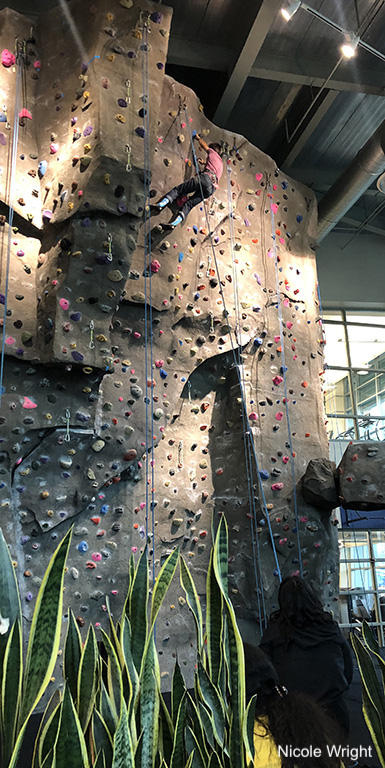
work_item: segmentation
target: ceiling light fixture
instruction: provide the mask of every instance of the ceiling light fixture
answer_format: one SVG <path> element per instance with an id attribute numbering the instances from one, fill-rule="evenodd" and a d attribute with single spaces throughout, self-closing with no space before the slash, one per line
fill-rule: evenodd
<path id="1" fill-rule="evenodd" d="M 357 47 L 360 41 L 359 37 L 353 33 L 347 33 L 346 36 L 345 43 L 342 45 L 341 50 L 343 54 L 346 58 L 351 58 L 355 55 Z"/>
<path id="2" fill-rule="evenodd" d="M 288 6 L 281 9 L 281 13 L 284 19 L 288 22 L 294 15 L 300 7 L 301 5 L 301 0 L 293 0 Z"/>

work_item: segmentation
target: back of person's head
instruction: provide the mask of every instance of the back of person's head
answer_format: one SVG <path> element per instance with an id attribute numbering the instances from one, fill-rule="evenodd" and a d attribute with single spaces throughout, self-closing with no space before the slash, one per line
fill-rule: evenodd
<path id="1" fill-rule="evenodd" d="M 309 626 L 315 624 L 333 623 L 332 615 L 325 611 L 318 597 L 313 589 L 304 579 L 299 576 L 290 576 L 283 579 L 280 585 L 278 594 L 279 610 L 272 614 L 272 618 L 278 619 L 282 625 L 294 627 Z"/>
<path id="2" fill-rule="evenodd" d="M 282 768 L 307 768 L 310 764 L 308 755 L 290 757 L 289 748 L 302 750 L 311 747 L 321 749 L 321 756 L 316 758 L 317 768 L 338 768 L 340 761 L 333 756 L 329 756 L 327 748 L 339 743 L 339 733 L 333 722 L 324 712 L 313 699 L 304 694 L 288 692 L 279 682 L 276 671 L 270 660 L 260 649 L 245 643 L 244 647 L 245 657 L 246 695 L 247 701 L 256 693 L 256 719 L 266 731 L 266 737 L 271 736 L 277 748 L 281 746 L 287 752 L 287 756 L 281 751 Z"/>
<path id="3" fill-rule="evenodd" d="M 221 151 L 221 145 L 218 143 L 210 143 L 209 146 L 209 148 L 215 150 L 219 155 Z"/>

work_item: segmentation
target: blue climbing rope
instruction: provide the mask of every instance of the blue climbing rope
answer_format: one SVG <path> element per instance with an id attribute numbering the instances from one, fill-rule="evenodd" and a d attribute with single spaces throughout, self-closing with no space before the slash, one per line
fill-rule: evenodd
<path id="1" fill-rule="evenodd" d="M 277 303 L 279 323 L 279 329 L 282 365 L 281 369 L 284 382 L 284 398 L 288 435 L 288 439 L 290 454 L 290 460 L 293 490 L 294 509 L 298 554 L 299 568 L 301 577 L 303 577 L 303 571 L 302 556 L 300 542 L 299 525 L 295 470 L 293 443 L 292 438 L 289 408 L 287 381 L 287 369 L 285 363 L 285 351 L 283 331 L 283 321 L 281 297 L 280 293 L 279 278 L 278 258 L 276 242 L 275 225 L 274 212 L 270 204 L 272 236 L 276 283 Z M 272 189 L 269 182 L 269 192 L 272 197 Z"/>
<path id="2" fill-rule="evenodd" d="M 11 172 L 9 192 L 9 210 L 8 231 L 5 286 L 4 295 L 4 304 L 1 353 L 0 370 L 0 409 L 2 401 L 4 373 L 5 357 L 6 323 L 8 304 L 9 283 L 11 251 L 12 232 L 14 212 L 14 203 L 16 172 L 18 142 L 19 130 L 19 103 L 23 72 L 23 66 L 24 62 L 22 53 L 18 48 L 16 61 L 17 71 L 15 95 L 14 122 L 13 139 L 11 157 Z"/>
<path id="3" fill-rule="evenodd" d="M 143 97 L 144 163 L 144 244 L 145 306 L 145 374 L 146 386 L 145 409 L 146 417 L 145 421 L 146 439 L 145 443 L 146 455 L 146 470 L 145 474 L 146 488 L 146 543 L 149 544 L 149 502 L 150 464 L 151 468 L 151 537 L 153 554 L 152 559 L 152 580 L 154 586 L 155 580 L 155 554 L 154 550 L 155 542 L 155 472 L 153 435 L 154 413 L 153 388 L 153 331 L 152 298 L 151 242 L 151 214 L 149 205 L 150 185 L 150 138 L 149 105 L 148 32 L 148 17 L 143 18 Z M 149 426 L 151 431 L 151 448 L 149 442 Z M 149 425 L 149 409 L 151 422 Z"/>
<path id="4" fill-rule="evenodd" d="M 189 133 L 194 163 L 198 178 L 201 196 L 204 209 L 214 263 L 218 279 L 219 289 L 224 308 L 225 316 L 228 317 L 224 293 L 222 288 L 218 263 L 212 237 L 212 234 L 206 208 L 204 204 L 205 200 L 201 183 L 199 168 L 189 121 L 186 106 L 184 106 L 185 115 Z M 280 581 L 282 580 L 281 572 L 278 560 L 273 533 L 267 507 L 265 495 L 261 477 L 259 467 L 254 441 L 252 440 L 250 445 L 256 469 L 265 516 L 268 526 L 276 567 L 274 574 L 277 575 Z M 251 427 L 247 413 L 246 402 L 243 387 L 241 374 L 239 369 L 231 327 L 229 325 L 229 334 L 234 362 L 237 374 L 241 395 L 242 408 L 251 435 L 252 433 Z"/>

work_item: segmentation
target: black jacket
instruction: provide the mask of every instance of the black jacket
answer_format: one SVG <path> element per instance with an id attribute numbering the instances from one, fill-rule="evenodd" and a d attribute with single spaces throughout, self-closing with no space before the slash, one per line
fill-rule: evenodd
<path id="1" fill-rule="evenodd" d="M 351 682 L 353 674 L 352 654 L 349 646 L 336 623 L 318 624 L 306 627 L 295 628 L 292 638 L 287 647 L 284 641 L 277 622 L 271 621 L 264 633 L 259 647 L 269 656 L 277 671 L 280 683 L 286 686 L 289 691 L 302 692 L 312 696 L 320 704 L 327 707 L 337 700 L 347 689 Z"/>

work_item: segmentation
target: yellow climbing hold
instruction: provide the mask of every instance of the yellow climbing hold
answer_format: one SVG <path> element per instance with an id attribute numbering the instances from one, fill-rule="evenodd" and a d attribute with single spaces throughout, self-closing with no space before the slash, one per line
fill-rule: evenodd
<path id="1" fill-rule="evenodd" d="M 104 184 L 109 185 L 110 183 L 110 174 L 108 173 L 106 173 L 103 178 L 103 180 Z"/>
<path id="2" fill-rule="evenodd" d="M 121 123 L 125 123 L 125 117 L 123 115 L 119 114 L 118 114 L 115 116 L 117 121 Z"/>
<path id="3" fill-rule="evenodd" d="M 90 92 L 88 91 L 84 91 L 83 96 L 85 101 L 86 100 L 90 97 Z"/>
<path id="4" fill-rule="evenodd" d="M 93 372 L 93 368 L 89 366 L 86 366 L 82 368 L 83 372 L 84 373 L 89 375 Z"/>
<path id="5" fill-rule="evenodd" d="M 137 29 L 136 28 L 133 32 L 133 37 L 137 39 L 142 39 L 142 34 L 141 30 Z"/>
<path id="6" fill-rule="evenodd" d="M 87 153 L 91 151 L 91 144 L 88 143 L 84 145 L 84 153 Z"/>
<path id="7" fill-rule="evenodd" d="M 68 203 L 68 211 L 72 211 L 74 207 L 74 203 L 73 202 L 69 202 L 71 203 Z"/>

